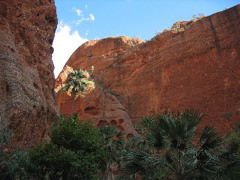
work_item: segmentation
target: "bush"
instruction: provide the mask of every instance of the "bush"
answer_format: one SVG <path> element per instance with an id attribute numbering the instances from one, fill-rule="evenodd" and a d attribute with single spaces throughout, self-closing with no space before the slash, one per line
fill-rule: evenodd
<path id="1" fill-rule="evenodd" d="M 93 127 L 93 125 L 89 122 L 79 122 L 77 116 L 73 116 L 65 119 L 61 117 L 56 125 L 53 126 L 51 134 L 51 142 L 47 144 L 40 145 L 30 152 L 30 160 L 33 165 L 29 168 L 29 172 L 35 177 L 55 179 L 96 179 L 99 175 L 101 169 L 106 166 L 106 162 L 108 157 L 108 153 L 103 144 L 103 139 L 102 141 L 101 135 L 98 129 Z"/>
<path id="2" fill-rule="evenodd" d="M 138 175 L 144 180 L 152 179 L 157 180 L 175 179 L 180 180 L 216 180 L 238 180 L 240 176 L 240 155 L 239 151 L 240 135 L 240 125 L 236 130 L 224 137 L 220 137 L 216 131 L 211 127 L 206 126 L 201 133 L 197 131 L 197 127 L 203 116 L 193 111 L 187 110 L 181 113 L 166 113 L 154 116 L 149 116 L 143 119 L 138 129 L 141 136 L 124 140 L 122 136 L 123 134 L 114 127 L 105 127 L 100 129 L 94 128 L 92 123 L 88 122 L 79 122 L 77 116 L 67 117 L 69 118 L 60 117 L 52 128 L 50 136 L 51 140 L 49 143 L 41 144 L 29 151 L 17 150 L 11 153 L 6 149 L 12 133 L 6 129 L 0 139 L 0 179 L 77 179 L 85 180 L 104 179 L 130 179 L 134 180 Z"/>
<path id="3" fill-rule="evenodd" d="M 7 129 L 4 129 L 0 137 L 0 178 L 1 180 L 18 179 L 26 179 L 29 177 L 25 168 L 26 166 L 29 162 L 28 156 L 28 152 L 20 149 L 10 152 L 8 148 L 8 145 L 10 140 L 12 136 L 12 132 L 11 130 L 6 128 Z"/>
<path id="4" fill-rule="evenodd" d="M 237 124 L 233 131 L 229 133 L 224 137 L 224 141 L 225 143 L 236 144 L 240 145 L 240 123 L 238 124 Z"/>

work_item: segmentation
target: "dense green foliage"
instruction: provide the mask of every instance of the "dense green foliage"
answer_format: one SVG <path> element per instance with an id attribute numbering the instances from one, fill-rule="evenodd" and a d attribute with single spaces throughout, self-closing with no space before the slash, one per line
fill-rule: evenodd
<path id="1" fill-rule="evenodd" d="M 123 151 L 125 148 L 125 141 L 123 138 L 123 132 L 118 130 L 115 126 L 106 126 L 100 129 L 100 131 L 102 136 L 104 140 L 104 145 L 109 154 L 108 160 L 106 166 L 106 167 L 102 173 L 102 175 L 100 179 L 107 179 L 109 180 L 114 179 L 114 171 L 118 170 L 120 167 L 122 159 Z"/>
<path id="2" fill-rule="evenodd" d="M 99 131 L 97 128 L 93 128 L 92 124 L 89 122 L 79 122 L 77 116 L 73 116 L 66 119 L 65 118 L 61 118 L 59 123 L 52 128 L 51 139 L 50 143 L 38 146 L 37 148 L 30 152 L 30 161 L 32 164 L 31 170 L 31 174 L 37 177 L 43 178 L 47 176 L 51 179 L 61 179 L 59 178 L 68 179 L 96 179 L 99 175 L 101 169 L 104 168 L 108 157 L 108 153 L 105 148 L 103 144 L 103 140 Z"/>
<path id="3" fill-rule="evenodd" d="M 234 131 L 228 134 L 224 137 L 224 143 L 239 144 L 240 147 L 240 122 L 234 129 Z"/>
<path id="4" fill-rule="evenodd" d="M 206 126 L 198 138 L 196 128 L 202 118 L 202 115 L 193 111 L 188 110 L 181 113 L 166 113 L 155 116 L 146 117 L 141 124 L 141 132 L 144 138 L 136 143 L 135 147 L 138 146 L 138 150 L 130 150 L 125 156 L 125 168 L 129 174 L 133 174 L 140 173 L 144 179 L 162 179 L 191 180 L 220 180 L 233 179 L 231 180 L 239 179 L 240 175 L 240 164 L 238 144 L 232 143 L 228 145 L 223 143 L 222 138 L 216 133 L 212 127 Z"/>
<path id="5" fill-rule="evenodd" d="M 28 154 L 27 152 L 20 149 L 18 149 L 12 152 L 9 151 L 8 144 L 12 136 L 12 131 L 9 129 L 4 129 L 0 137 L 0 178 L 1 180 L 18 179 L 24 179 L 28 178 L 28 173 L 27 173 L 25 168 L 28 163 L 29 165 L 28 158 Z"/>
<path id="6" fill-rule="evenodd" d="M 39 145 L 33 149 L 28 151 L 17 150 L 12 152 L 8 151 L 7 146 L 11 136 L 11 131 L 6 130 L 0 138 L 0 179 L 41 179 L 56 180 L 60 179 L 103 180 L 134 180 L 140 177 L 144 180 L 238 180 L 240 176 L 240 154 L 239 150 L 240 136 L 240 125 L 231 133 L 223 137 L 219 136 L 212 127 L 206 126 L 201 132 L 197 132 L 197 127 L 203 116 L 193 111 L 187 110 L 181 113 L 166 113 L 144 118 L 137 128 L 140 136 L 129 139 L 124 139 L 124 134 L 115 127 L 107 126 L 100 129 L 93 127 L 93 124 L 87 121 L 79 121 L 76 115 L 67 118 L 59 117 L 58 121 L 53 125 L 50 136 L 51 141 L 47 143 Z"/>
<path id="7" fill-rule="evenodd" d="M 72 97 L 72 106 L 70 114 L 72 115 L 72 111 L 73 111 L 75 97 L 80 95 L 83 96 L 90 92 L 93 87 L 94 89 L 94 82 L 87 70 L 76 69 L 75 71 L 69 72 L 67 78 L 63 87 L 63 90 L 67 92 L 70 92 Z"/>
<path id="8" fill-rule="evenodd" d="M 90 80 L 89 77 L 90 77 L 88 72 L 86 70 L 76 69 L 75 71 L 69 72 L 65 83 L 64 90 L 67 91 L 71 92 L 74 95 L 81 94 L 79 93 L 84 93 L 84 90 L 85 92 L 87 88 L 90 83 L 93 83 L 93 80 Z"/>

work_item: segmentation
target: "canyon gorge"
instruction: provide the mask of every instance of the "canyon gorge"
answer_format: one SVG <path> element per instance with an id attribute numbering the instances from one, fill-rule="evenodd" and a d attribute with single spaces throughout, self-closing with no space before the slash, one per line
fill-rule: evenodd
<path id="1" fill-rule="evenodd" d="M 159 113 L 166 111 L 181 111 L 185 109 L 193 109 L 203 113 L 205 116 L 199 127 L 201 129 L 206 125 L 214 126 L 221 135 L 231 130 L 240 118 L 240 71 L 239 67 L 240 51 L 240 5 L 234 7 L 212 15 L 190 21 L 183 21 L 174 24 L 171 30 L 167 30 L 163 32 L 146 42 L 136 38 L 122 37 L 111 37 L 99 40 L 95 40 L 87 42 L 78 48 L 69 59 L 64 69 L 57 78 L 55 88 L 58 88 L 65 80 L 67 76 L 67 68 L 80 68 L 90 71 L 92 66 L 94 66 L 94 77 L 96 82 L 97 88 L 85 98 L 77 98 L 74 111 L 78 113 L 79 117 L 83 119 L 92 119 L 98 127 L 106 125 L 114 125 L 126 131 L 128 137 L 136 134 L 132 127 L 142 118 L 147 115 Z M 61 113 L 68 115 L 70 111 L 71 101 L 71 97 L 63 92 L 59 92 L 57 96 L 57 104 Z"/>
<path id="2" fill-rule="evenodd" d="M 199 129 L 206 125 L 214 126 L 222 134 L 229 132 L 240 120 L 240 33 L 240 5 L 235 6 L 207 17 L 175 23 L 171 29 L 158 34 L 150 40 L 146 42 L 140 39 L 121 36 L 88 41 L 79 47 L 71 56 L 56 81 L 53 74 L 54 66 L 52 60 L 54 34 L 57 26 L 56 8 L 53 0 L 10 0 L 0 2 L 0 128 L 11 128 L 14 134 L 11 143 L 23 147 L 32 147 L 38 143 L 48 140 L 51 125 L 59 114 L 69 115 L 72 101 L 72 97 L 62 91 L 55 93 L 54 88 L 59 89 L 66 79 L 68 71 L 79 68 L 91 71 L 91 67 L 94 66 L 93 74 L 96 85 L 96 89 L 83 98 L 79 97 L 75 100 L 74 110 L 78 115 L 80 119 L 91 119 L 98 128 L 107 125 L 113 125 L 124 131 L 127 138 L 138 134 L 133 127 L 145 116 L 166 111 L 181 111 L 185 109 L 194 109 L 206 115 L 200 125 Z"/>

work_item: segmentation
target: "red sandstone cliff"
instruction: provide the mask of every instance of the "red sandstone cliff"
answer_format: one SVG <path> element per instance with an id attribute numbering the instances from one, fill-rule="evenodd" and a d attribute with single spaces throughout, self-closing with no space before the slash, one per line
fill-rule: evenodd
<path id="1" fill-rule="evenodd" d="M 143 42 L 142 40 L 138 39 L 133 39 L 126 37 L 118 37 L 114 38 L 109 38 L 100 40 L 90 41 L 79 47 L 71 57 L 67 64 L 69 63 L 71 67 L 78 68 L 83 67 L 77 63 L 81 62 L 85 62 L 92 61 L 91 65 L 86 69 L 90 70 L 92 65 L 95 67 L 96 71 L 95 77 L 96 79 L 96 89 L 84 98 L 79 97 L 76 99 L 73 112 L 77 112 L 81 120 L 82 119 L 92 119 L 99 128 L 105 125 L 113 125 L 118 127 L 126 132 L 125 136 L 129 137 L 136 134 L 131 120 L 126 109 L 112 91 L 104 85 L 104 81 L 98 80 L 98 73 L 107 69 L 109 65 L 113 64 L 117 56 L 127 49 L 136 45 Z M 65 93 L 59 91 L 57 99 L 57 104 L 59 108 L 61 113 L 69 115 L 71 107 L 72 98 Z M 67 74 L 71 69 L 70 67 L 66 66 L 61 73 L 56 81 L 56 88 L 62 84 L 66 80 Z M 82 59 L 79 61 L 74 61 L 79 58 Z"/>
<path id="2" fill-rule="evenodd" d="M 47 138 L 50 124 L 57 111 L 55 104 L 53 87 L 54 81 L 53 71 L 54 67 L 51 59 L 51 55 L 53 51 L 52 44 L 57 23 L 56 12 L 54 0 L 1 0 L 0 3 L 0 125 L 1 129 L 5 127 L 9 127 L 13 130 L 14 134 L 12 143 L 20 145 L 25 147 L 30 146 Z"/>
<path id="3" fill-rule="evenodd" d="M 74 68 L 81 68 L 90 70 L 93 65 L 95 68 L 94 75 L 99 88 L 94 93 L 90 100 L 86 99 L 78 99 L 75 111 L 79 113 L 79 116 L 93 118 L 98 125 L 111 124 L 125 128 L 123 122 L 131 121 L 135 124 L 141 117 L 163 111 L 167 109 L 171 111 L 182 110 L 188 108 L 195 109 L 207 115 L 199 128 L 206 124 L 215 126 L 220 133 L 228 131 L 238 121 L 240 121 L 240 61 L 240 7 L 239 5 L 232 8 L 201 19 L 194 23 L 190 22 L 183 31 L 183 29 L 165 32 L 144 43 L 141 40 L 124 37 L 108 38 L 97 41 L 90 41 L 79 47 L 68 60 L 67 65 Z M 70 98 L 64 94 L 58 94 L 57 103 L 62 113 L 69 114 Z M 56 86 L 65 80 L 66 73 L 64 70 L 57 79 Z M 116 103 L 116 107 L 112 104 L 110 99 L 114 97 Z M 129 117 L 123 120 L 121 112 L 123 112 Z M 109 116 L 103 116 L 109 113 Z"/>

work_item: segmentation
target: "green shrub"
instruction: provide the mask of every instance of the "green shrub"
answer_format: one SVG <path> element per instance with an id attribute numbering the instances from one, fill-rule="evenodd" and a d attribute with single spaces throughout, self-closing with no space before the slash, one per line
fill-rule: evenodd
<path id="1" fill-rule="evenodd" d="M 102 141 L 101 135 L 98 129 L 93 127 L 93 125 L 89 122 L 79 122 L 77 116 L 73 116 L 65 119 L 61 117 L 59 122 L 53 126 L 51 134 L 51 143 L 41 145 L 30 152 L 30 160 L 33 165 L 29 169 L 29 171 L 34 177 L 56 179 L 81 179 L 85 180 L 91 179 L 95 179 L 99 176 L 100 170 L 106 166 L 106 162 L 108 157 L 108 153 L 103 144 L 103 139 Z"/>
<path id="2" fill-rule="evenodd" d="M 13 134 L 11 130 L 6 128 L 7 129 L 4 129 L 0 137 L 0 178 L 1 180 L 18 179 L 26 179 L 29 177 L 27 172 L 25 168 L 28 165 L 29 161 L 28 156 L 28 152 L 20 149 L 18 149 L 14 151 L 9 151 L 8 146 L 10 140 Z"/>
<path id="3" fill-rule="evenodd" d="M 240 123 L 238 124 L 237 125 L 232 132 L 228 133 L 224 138 L 224 142 L 226 143 L 235 144 L 239 144 L 240 146 Z"/>
<path id="4" fill-rule="evenodd" d="M 114 126 L 106 126 L 102 128 L 100 128 L 101 136 L 103 137 L 104 141 L 104 146 L 108 152 L 109 156 L 107 161 L 106 163 L 106 167 L 102 173 L 100 180 L 101 179 L 110 179 L 117 175 L 116 174 L 116 168 L 116 166 L 119 170 L 121 166 L 121 162 L 124 148 L 125 148 L 125 141 L 123 138 L 123 132 L 118 130 L 118 128 Z M 115 168 L 113 168 L 111 167 L 115 167 Z"/>
<path id="5" fill-rule="evenodd" d="M 0 164 L 1 164 L 1 169 L 2 167 L 0 174 L 0 179 L 4 180 L 4 179 L 8 180 L 9 179 L 24 179 L 29 178 L 28 173 L 25 168 L 28 163 L 29 163 L 28 158 L 28 152 L 23 150 L 17 149 L 19 150 L 14 151 L 10 153 L 6 153 L 2 156 L 3 158 L 3 159 Z"/>
<path id="6" fill-rule="evenodd" d="M 100 129 L 94 128 L 92 123 L 88 122 L 79 122 L 77 116 L 72 116 L 67 118 L 61 117 L 57 121 L 52 128 L 50 136 L 51 140 L 49 143 L 41 144 L 29 151 L 18 150 L 11 152 L 7 151 L 7 146 L 12 134 L 10 130 L 5 130 L 3 135 L 0 136 L 0 179 L 45 179 L 49 180 L 62 179 L 79 179 L 83 180 L 106 179 L 136 179 L 136 176 L 141 176 L 143 180 L 165 180 L 169 179 L 174 180 L 211 180 L 238 180 L 240 176 L 240 154 L 239 150 L 240 136 L 240 124 L 235 130 L 224 137 L 220 137 L 216 131 L 211 127 L 206 126 L 202 132 L 197 132 L 197 127 L 203 116 L 193 111 L 187 110 L 181 113 L 165 113 L 154 116 L 149 116 L 143 119 L 139 126 L 138 132 L 142 135 L 138 137 L 133 137 L 127 140 L 122 137 L 123 133 L 116 128 L 108 126 Z M 115 167 L 117 167 L 117 176 Z"/>

